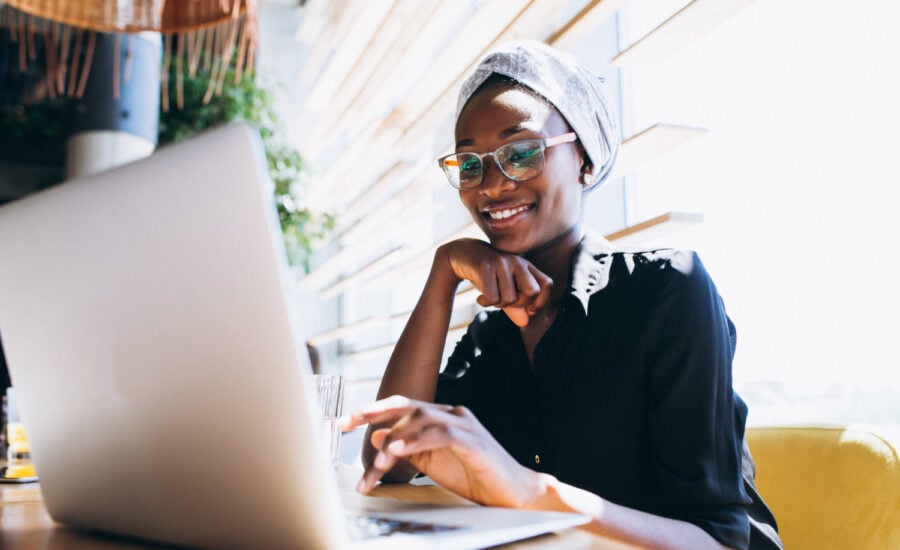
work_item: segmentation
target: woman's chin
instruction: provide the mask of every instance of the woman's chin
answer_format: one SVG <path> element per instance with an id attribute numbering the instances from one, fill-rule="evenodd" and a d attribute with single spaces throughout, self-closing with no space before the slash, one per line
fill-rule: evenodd
<path id="1" fill-rule="evenodd" d="M 528 244 L 519 239 L 515 239 L 508 237 L 496 237 L 490 239 L 491 245 L 497 251 L 509 254 L 519 255 L 523 255 L 531 249 Z"/>

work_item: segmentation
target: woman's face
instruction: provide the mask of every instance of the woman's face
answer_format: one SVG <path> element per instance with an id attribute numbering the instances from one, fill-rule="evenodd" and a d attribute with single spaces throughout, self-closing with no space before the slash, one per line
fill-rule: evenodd
<path id="1" fill-rule="evenodd" d="M 508 178 L 498 169 L 492 157 L 484 159 L 484 172 L 482 182 L 477 188 L 459 191 L 460 199 L 496 249 L 506 252 L 523 254 L 549 242 L 578 223 L 581 211 L 582 191 L 580 180 L 582 157 L 581 148 L 573 142 L 546 148 L 544 171 L 536 177 L 525 181 L 515 181 Z M 572 131 L 565 120 L 554 107 L 527 91 L 505 86 L 493 86 L 474 94 L 463 110 L 456 124 L 456 152 L 490 153 L 505 144 L 519 140 L 555 137 Z"/>

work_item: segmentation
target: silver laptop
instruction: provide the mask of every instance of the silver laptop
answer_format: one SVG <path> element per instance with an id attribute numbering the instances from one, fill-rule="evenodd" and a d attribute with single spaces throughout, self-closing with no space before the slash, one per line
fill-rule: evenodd
<path id="1" fill-rule="evenodd" d="M 585 523 L 584 516 L 484 508 L 445 510 L 384 499 L 342 498 L 334 477 L 321 459 L 311 392 L 304 381 L 310 369 L 295 315 L 316 315 L 301 308 L 291 296 L 292 288 L 259 136 L 248 125 L 232 124 L 164 149 L 148 158 L 96 176 L 74 180 L 0 208 L 0 331 L 48 511 L 55 520 L 72 526 L 200 547 L 253 547 L 342 548 L 352 543 L 349 502 L 379 516 L 377 532 L 399 531 L 388 544 L 412 540 L 417 547 L 483 547 Z M 380 537 L 359 544 L 386 542 Z"/>

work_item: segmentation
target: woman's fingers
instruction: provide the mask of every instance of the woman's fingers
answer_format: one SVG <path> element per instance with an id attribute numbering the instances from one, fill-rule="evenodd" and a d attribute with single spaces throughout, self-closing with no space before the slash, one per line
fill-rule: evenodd
<path id="1" fill-rule="evenodd" d="M 483 307 L 513 308 L 525 308 L 526 314 L 512 309 L 507 312 L 511 319 L 519 326 L 527 325 L 527 314 L 533 314 L 548 303 L 552 280 L 528 261 L 520 256 L 497 251 L 484 242 L 472 239 L 460 239 L 443 246 L 441 250 L 445 254 L 456 276 L 471 281 L 481 294 L 476 299 L 477 303 Z"/>
<path id="2" fill-rule="evenodd" d="M 369 492 L 375 485 L 396 463 L 398 459 L 395 455 L 391 454 L 384 449 L 386 440 L 391 428 L 381 428 L 372 432 L 370 439 L 373 445 L 378 451 L 371 464 L 366 470 L 357 485 L 356 489 L 358 492 L 365 493 Z"/>
<path id="3" fill-rule="evenodd" d="M 375 448 L 375 449 L 379 450 L 383 447 L 385 439 L 386 439 L 390 431 L 390 428 L 381 428 L 372 431 L 370 438 L 370 440 Z"/>
<path id="4" fill-rule="evenodd" d="M 431 437 L 432 445 L 428 450 L 434 450 L 451 444 L 447 438 L 448 430 L 453 430 L 457 433 L 464 433 L 469 430 L 465 424 L 473 418 L 462 409 L 422 402 L 413 402 L 419 405 L 401 417 L 389 428 L 380 428 L 372 432 L 370 441 L 378 451 L 357 486 L 357 491 L 366 493 L 389 471 L 409 454 L 397 451 L 406 447 L 406 441 L 417 441 L 423 433 L 435 432 L 445 434 L 444 440 Z M 388 408 L 377 414 L 398 413 L 402 408 Z"/>
<path id="5" fill-rule="evenodd" d="M 527 501 L 521 486 L 523 468 L 499 445 L 471 412 L 463 407 L 450 407 L 426 403 L 419 404 L 388 428 L 374 429 L 371 434 L 371 443 L 378 451 L 357 485 L 357 491 L 367 493 L 400 461 L 406 461 L 441 485 L 462 496 L 481 503 L 503 506 L 514 506 Z M 381 404 L 380 412 L 399 411 L 404 407 L 391 407 Z"/>
<path id="6" fill-rule="evenodd" d="M 521 261 L 517 264 L 513 273 L 515 286 L 520 296 L 520 300 L 524 299 L 527 302 L 531 302 L 540 294 L 543 285 L 540 279 L 534 275 L 537 273 L 544 275 L 535 267 L 526 261 Z M 550 278 L 543 276 L 544 280 Z"/>
<path id="7" fill-rule="evenodd" d="M 524 307 L 533 312 L 547 304 L 552 284 L 552 280 L 528 262 L 520 258 L 516 258 L 513 262 L 494 272 L 492 281 L 485 281 L 475 285 L 481 290 L 485 289 L 477 301 L 483 307 L 494 306 L 501 308 L 512 307 Z"/>
<path id="8" fill-rule="evenodd" d="M 521 328 L 527 326 L 530 320 L 530 315 L 531 315 L 527 309 L 523 307 L 510 306 L 502 309 L 513 324 Z"/>
<path id="9" fill-rule="evenodd" d="M 371 435 L 371 442 L 376 449 L 382 450 L 386 439 L 389 443 L 394 440 L 410 438 L 429 426 L 436 425 L 456 426 L 464 429 L 474 418 L 465 408 L 412 400 L 402 396 L 392 396 L 373 403 L 342 418 L 340 422 L 342 429 L 346 431 L 367 424 L 390 424 L 389 428 L 374 429 Z M 383 465 L 378 464 L 380 470 Z"/>
<path id="10" fill-rule="evenodd" d="M 413 400 L 399 395 L 395 395 L 374 402 L 360 409 L 342 417 L 339 422 L 342 431 L 349 431 L 367 424 L 375 424 L 392 421 L 396 422 L 404 416 L 422 407 L 431 407 L 441 410 L 451 410 L 452 406 Z"/>
<path id="11" fill-rule="evenodd" d="M 503 307 L 514 302 L 518 299 L 519 293 L 514 278 L 503 260 L 490 264 L 489 268 L 477 280 L 473 280 L 473 284 L 482 292 L 476 300 L 482 307 Z"/>
<path id="12" fill-rule="evenodd" d="M 473 280 L 473 284 L 482 294 L 475 300 L 483 307 L 488 307 L 497 305 L 501 300 L 501 290 L 498 284 L 498 280 L 495 271 L 488 276 L 483 277 L 478 280 Z"/>
<path id="13" fill-rule="evenodd" d="M 548 303 L 552 284 L 552 280 L 531 264 L 523 261 L 515 274 L 515 285 L 520 292 L 514 301 L 502 309 L 513 323 L 520 328 L 528 325 L 530 317 L 542 308 Z"/>
<path id="14" fill-rule="evenodd" d="M 523 294 L 520 289 L 520 285 L 517 279 L 518 274 L 517 271 L 518 266 L 502 260 L 500 268 L 496 272 L 497 284 L 501 295 L 500 299 L 496 305 L 500 307 L 510 306 L 515 304 L 523 298 Z"/>
<path id="15" fill-rule="evenodd" d="M 551 292 L 553 285 L 553 280 L 530 263 L 528 267 L 530 273 L 539 289 L 533 298 L 530 304 L 527 308 L 531 314 L 532 314 L 546 306 L 549 302 Z"/>
<path id="16" fill-rule="evenodd" d="M 404 458 L 420 453 L 450 447 L 457 447 L 462 446 L 468 448 L 472 446 L 475 436 L 470 430 L 462 429 L 458 426 L 444 423 L 432 423 L 404 435 L 382 440 L 386 452 L 395 457 Z"/>

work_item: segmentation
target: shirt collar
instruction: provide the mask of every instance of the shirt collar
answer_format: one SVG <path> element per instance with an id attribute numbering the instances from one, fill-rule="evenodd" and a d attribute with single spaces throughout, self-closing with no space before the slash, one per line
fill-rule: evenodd
<path id="1" fill-rule="evenodd" d="M 609 273 L 612 261 L 611 255 L 616 250 L 610 242 L 601 236 L 589 230 L 582 239 L 576 252 L 572 275 L 570 293 L 580 301 L 587 316 L 590 297 L 607 286 L 609 279 Z"/>

